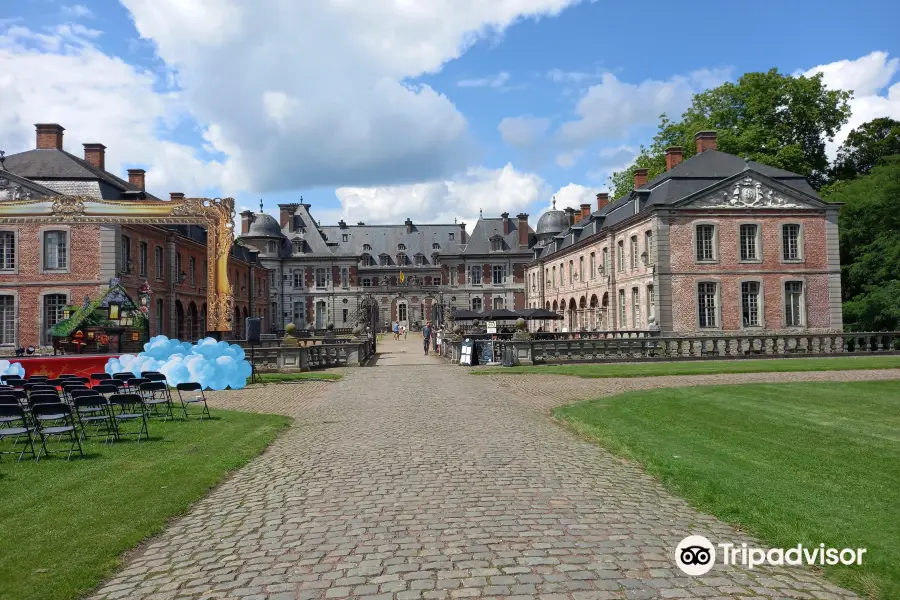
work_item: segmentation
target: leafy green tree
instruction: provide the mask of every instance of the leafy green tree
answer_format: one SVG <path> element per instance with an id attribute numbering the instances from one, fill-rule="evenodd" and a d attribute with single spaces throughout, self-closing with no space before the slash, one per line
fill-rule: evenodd
<path id="1" fill-rule="evenodd" d="M 897 330 L 900 326 L 900 155 L 883 158 L 868 174 L 829 188 L 826 199 L 833 202 L 841 202 L 845 204 L 840 211 L 839 220 L 844 320 L 850 330 L 861 331 Z"/>
<path id="2" fill-rule="evenodd" d="M 826 182 L 828 167 L 825 145 L 849 119 L 851 92 L 826 89 L 820 74 L 810 77 L 786 75 L 773 70 L 743 74 L 735 84 L 730 82 L 694 95 L 692 104 L 677 122 L 662 115 L 652 146 L 642 149 L 635 165 L 610 177 L 610 187 L 617 198 L 632 190 L 634 168 L 647 167 L 651 178 L 665 170 L 665 149 L 670 146 L 682 146 L 685 160 L 697 152 L 694 137 L 699 130 L 716 130 L 718 148 L 723 151 L 806 176 L 814 187 L 819 188 Z"/>
<path id="3" fill-rule="evenodd" d="M 900 154 L 900 122 L 890 118 L 877 118 L 864 124 L 850 132 L 847 138 L 838 151 L 836 160 L 831 171 L 832 180 L 848 180 L 869 173 L 882 157 Z"/>

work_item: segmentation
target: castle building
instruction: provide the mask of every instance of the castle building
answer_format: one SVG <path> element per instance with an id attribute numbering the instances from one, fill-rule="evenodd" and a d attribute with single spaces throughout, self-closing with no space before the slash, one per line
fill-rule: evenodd
<path id="1" fill-rule="evenodd" d="M 336 225 L 322 226 L 313 218 L 310 203 L 281 204 L 279 221 L 267 213 L 242 212 L 240 244 L 259 252 L 260 262 L 271 271 L 270 298 L 273 329 L 283 329 L 289 322 L 301 327 L 352 327 L 358 322 L 361 306 L 370 301 L 377 303 L 377 327 L 386 328 L 395 320 L 408 329 L 429 320 L 440 324 L 446 308 L 481 310 L 525 308 L 525 265 L 532 259 L 531 247 L 536 239 L 525 213 L 512 218 L 505 212 L 498 218 L 479 218 L 469 235 L 465 223 L 441 224 L 417 224 L 408 219 L 404 223 L 384 225 L 348 224 L 342 220 Z"/>
<path id="2" fill-rule="evenodd" d="M 107 291 L 110 279 L 118 278 L 130 296 L 137 298 L 140 289 L 146 282 L 152 291 L 149 316 L 150 336 L 162 334 L 183 340 L 195 340 L 206 336 L 207 258 L 205 229 L 194 226 L 156 226 L 98 223 L 61 224 L 42 218 L 26 223 L 3 223 L 3 201 L 73 196 L 119 201 L 160 200 L 144 190 L 145 170 L 129 168 L 127 181 L 105 170 L 105 145 L 97 143 L 85 144 L 83 157 L 76 156 L 63 149 L 63 127 L 57 124 L 37 124 L 35 149 L 5 157 L 0 164 L 0 353 L 21 346 L 49 346 L 49 329 L 62 318 L 64 306 L 83 303 L 85 297 L 96 298 Z M 242 338 L 244 318 L 252 316 L 268 320 L 269 274 L 248 248 L 232 245 L 227 269 L 234 288 L 235 303 L 232 338 Z M 172 198 L 185 195 L 173 192 Z"/>
<path id="3" fill-rule="evenodd" d="M 718 151 L 715 131 L 696 135 L 697 153 L 684 162 L 682 148 L 668 148 L 666 155 L 667 172 L 647 182 L 647 169 L 635 170 L 633 192 L 611 203 L 607 194 L 598 194 L 596 210 L 589 204 L 581 205 L 581 212 L 553 210 L 543 215 L 538 224 L 533 259 L 526 269 L 528 307 L 554 310 L 564 317 L 560 330 L 658 331 L 675 334 L 769 333 L 773 332 L 818 333 L 842 330 L 841 294 L 837 215 L 840 205 L 822 201 L 803 176 Z"/>

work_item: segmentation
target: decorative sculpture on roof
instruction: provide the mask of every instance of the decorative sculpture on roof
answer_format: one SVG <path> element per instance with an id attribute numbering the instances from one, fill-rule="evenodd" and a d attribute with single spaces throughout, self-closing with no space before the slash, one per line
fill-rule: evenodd
<path id="1" fill-rule="evenodd" d="M 806 204 L 794 200 L 750 177 L 744 177 L 729 188 L 722 189 L 690 203 L 691 207 L 706 208 L 805 208 Z"/>

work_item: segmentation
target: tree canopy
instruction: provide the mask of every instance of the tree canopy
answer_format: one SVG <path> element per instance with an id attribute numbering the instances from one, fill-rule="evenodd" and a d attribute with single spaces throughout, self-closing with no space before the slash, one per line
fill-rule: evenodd
<path id="1" fill-rule="evenodd" d="M 900 326 L 900 155 L 883 158 L 868 174 L 832 187 L 826 193 L 826 200 L 845 203 L 839 213 L 839 222 L 844 320 L 849 329 L 857 331 L 897 330 Z"/>
<path id="2" fill-rule="evenodd" d="M 849 180 L 862 175 L 868 174 L 880 159 L 888 156 L 900 154 L 900 122 L 890 118 L 876 118 L 851 131 L 839 150 L 830 174 L 833 180 Z"/>
<path id="3" fill-rule="evenodd" d="M 616 199 L 633 189 L 633 173 L 635 168 L 647 168 L 651 179 L 665 170 L 665 149 L 671 146 L 682 146 L 685 160 L 697 152 L 694 137 L 699 130 L 716 130 L 718 148 L 723 151 L 806 176 L 812 185 L 817 189 L 826 183 L 829 167 L 824 145 L 849 120 L 851 92 L 826 89 L 820 73 L 811 77 L 785 75 L 772 68 L 767 72 L 744 73 L 735 84 L 730 82 L 694 95 L 692 103 L 678 121 L 672 121 L 665 115 L 661 116 L 657 134 L 650 148 L 642 147 L 634 165 L 610 176 L 610 188 Z"/>

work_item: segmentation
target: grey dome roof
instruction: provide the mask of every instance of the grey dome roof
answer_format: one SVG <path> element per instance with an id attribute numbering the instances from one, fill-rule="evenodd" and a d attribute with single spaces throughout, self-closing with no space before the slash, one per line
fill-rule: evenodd
<path id="1" fill-rule="evenodd" d="M 542 215 L 539 220 L 535 231 L 538 236 L 548 236 L 560 233 L 568 229 L 569 225 L 568 217 L 564 211 L 555 209 L 555 199 L 553 203 L 553 208 Z"/>
<path id="2" fill-rule="evenodd" d="M 276 219 L 270 215 L 265 213 L 255 213 L 253 222 L 250 225 L 246 236 L 251 237 L 282 237 L 281 227 Z"/>

